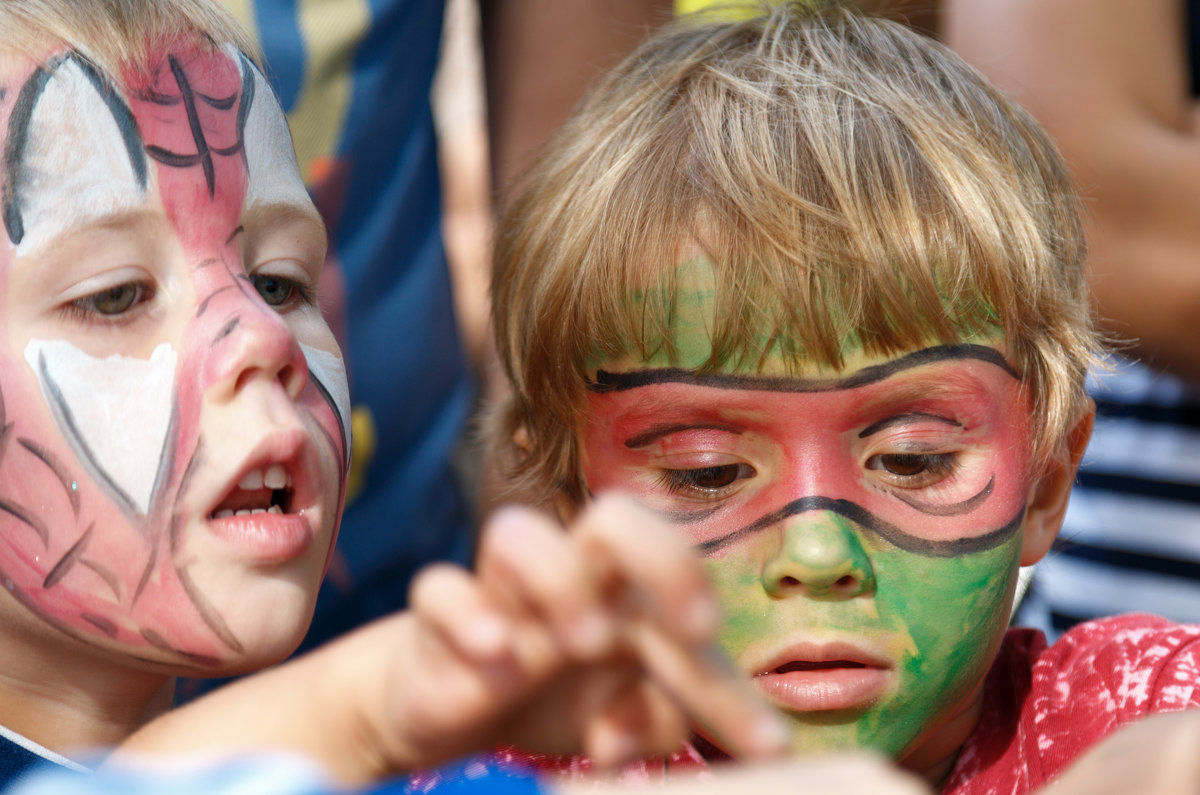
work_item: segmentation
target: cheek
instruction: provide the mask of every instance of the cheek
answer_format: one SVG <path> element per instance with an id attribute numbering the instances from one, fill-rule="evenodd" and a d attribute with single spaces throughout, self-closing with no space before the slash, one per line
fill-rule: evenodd
<path id="1" fill-rule="evenodd" d="M 755 643 L 770 637 L 773 632 L 769 610 L 765 609 L 764 591 L 760 576 L 751 563 L 734 554 L 719 558 L 704 559 L 705 568 L 724 617 L 718 639 L 720 646 L 729 654 L 734 657 Z"/>
<path id="2" fill-rule="evenodd" d="M 945 558 L 934 558 L 901 551 L 877 552 L 872 557 L 878 584 L 876 600 L 881 619 L 894 626 L 904 628 L 913 641 L 904 664 L 904 675 L 910 686 L 928 693 L 930 704 L 943 704 L 961 698 L 986 672 L 1007 626 L 1020 548 L 1020 533 L 1011 540 L 991 550 Z"/>
<path id="3" fill-rule="evenodd" d="M 161 343 L 147 360 L 114 355 L 101 359 L 93 358 L 65 341 L 32 341 L 26 346 L 25 359 L 30 368 L 36 369 L 62 434 L 69 436 L 77 457 L 98 483 L 107 488 L 113 498 L 133 512 L 144 515 L 150 513 L 151 502 L 172 421 L 177 355 L 169 345 Z"/>
<path id="4" fill-rule="evenodd" d="M 351 404 L 347 374 L 342 357 L 324 350 L 301 343 L 300 346 L 304 354 L 309 371 L 309 386 L 305 392 L 304 401 L 314 416 L 329 435 L 338 453 L 339 460 L 347 461 L 350 441 Z M 329 343 L 333 344 L 331 333 Z"/>
<path id="5" fill-rule="evenodd" d="M 94 617 L 134 591 L 147 563 L 147 537 L 133 529 L 123 511 L 82 464 L 52 418 L 34 378 L 21 361 L 15 368 L 10 356 L 0 359 L 6 377 L 0 383 L 4 432 L 0 437 L 0 567 L 9 589 L 28 606 L 57 623 L 77 628 L 85 634 L 96 632 L 102 622 Z"/>

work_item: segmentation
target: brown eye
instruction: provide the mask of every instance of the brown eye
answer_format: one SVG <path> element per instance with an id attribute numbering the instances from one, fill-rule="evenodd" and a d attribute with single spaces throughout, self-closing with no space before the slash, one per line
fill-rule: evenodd
<path id="1" fill-rule="evenodd" d="M 879 463 L 882 468 L 895 475 L 909 477 L 922 473 L 930 466 L 930 456 L 922 454 L 892 454 L 879 456 Z"/>
<path id="2" fill-rule="evenodd" d="M 872 456 L 866 463 L 866 468 L 877 472 L 891 485 L 904 488 L 924 488 L 942 481 L 954 473 L 958 460 L 956 453 L 891 453 Z"/>
<path id="3" fill-rule="evenodd" d="M 729 485 L 737 479 L 739 472 L 739 465 L 725 465 L 692 470 L 688 473 L 693 485 L 699 488 L 708 489 L 716 489 Z"/>
<path id="4" fill-rule="evenodd" d="M 662 476 L 662 481 L 670 492 L 703 496 L 712 496 L 739 480 L 755 476 L 756 472 L 753 467 L 743 463 L 732 464 L 683 470 L 666 470 Z"/>

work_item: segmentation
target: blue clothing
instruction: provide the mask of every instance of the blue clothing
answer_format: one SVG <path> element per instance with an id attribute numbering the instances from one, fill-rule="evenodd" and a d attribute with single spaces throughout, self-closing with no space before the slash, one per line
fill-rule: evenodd
<path id="1" fill-rule="evenodd" d="M 169 766 L 104 768 L 90 775 L 81 775 L 48 765 L 3 788 L 4 795 L 212 795 L 345 795 L 346 790 L 332 785 L 318 769 L 304 759 L 278 754 L 244 757 L 202 764 L 175 761 Z M 432 795 L 472 795 L 476 793 L 491 795 L 539 795 L 542 791 L 533 773 L 518 766 L 503 765 L 474 758 L 446 768 L 442 776 L 420 779 L 397 778 L 360 791 L 358 795 L 411 795 L 417 793 Z"/>
<path id="2" fill-rule="evenodd" d="M 58 768 L 64 778 L 73 777 L 82 778 L 86 770 L 82 767 L 10 730 L 0 726 L 0 790 L 5 790 L 9 783 L 20 777 L 25 773 L 42 765 Z"/>
<path id="3" fill-rule="evenodd" d="M 410 575 L 434 559 L 468 563 L 472 541 L 472 520 L 451 460 L 474 399 L 474 384 L 461 347 L 442 242 L 436 142 L 429 93 L 437 62 L 444 10 L 442 0 L 344 0 L 338 3 L 314 3 L 303 0 L 253 0 L 249 27 L 258 32 L 267 60 L 267 72 L 288 114 L 303 174 L 331 232 L 332 254 L 339 263 L 346 282 L 346 354 L 356 415 L 368 410 L 376 428 L 375 451 L 360 494 L 347 502 L 331 574 L 323 587 L 305 648 L 315 646 L 364 622 L 404 607 Z M 367 446 L 361 436 L 354 441 L 360 452 Z"/>

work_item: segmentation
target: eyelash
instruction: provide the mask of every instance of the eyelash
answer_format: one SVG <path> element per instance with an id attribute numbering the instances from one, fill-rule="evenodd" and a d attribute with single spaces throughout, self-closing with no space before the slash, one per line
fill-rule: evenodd
<path id="1" fill-rule="evenodd" d="M 722 497 L 737 481 L 751 477 L 757 474 L 752 466 L 742 463 L 736 463 L 691 469 L 663 470 L 658 479 L 658 484 L 672 494 L 710 499 Z M 716 474 L 730 474 L 731 478 L 715 486 L 702 486 L 698 482 L 701 478 Z"/>
<path id="2" fill-rule="evenodd" d="M 294 300 L 305 306 L 316 306 L 316 300 L 315 289 L 305 281 L 286 276 L 268 273 L 254 273 L 247 276 L 251 284 L 267 304 L 278 311 L 283 311 L 286 305 Z M 270 280 L 283 283 L 289 286 L 290 290 L 285 299 L 278 304 L 273 304 L 261 293 L 260 282 Z"/>
<path id="3" fill-rule="evenodd" d="M 915 489 L 926 488 L 944 482 L 956 472 L 959 456 L 955 453 L 937 453 L 905 452 L 878 454 L 871 456 L 866 463 L 866 469 L 879 472 L 888 485 L 906 489 Z M 908 474 L 897 472 L 887 466 L 887 459 L 917 459 L 922 466 L 919 471 Z"/>
<path id="4" fill-rule="evenodd" d="M 134 322 L 140 315 L 137 309 L 153 301 L 156 295 L 156 289 L 152 283 L 144 281 L 130 281 L 114 285 L 76 299 L 64 305 L 62 311 L 68 319 L 81 324 L 95 326 L 118 327 Z M 114 312 L 103 312 L 97 307 L 100 302 L 126 288 L 132 288 L 136 291 L 129 304 Z"/>

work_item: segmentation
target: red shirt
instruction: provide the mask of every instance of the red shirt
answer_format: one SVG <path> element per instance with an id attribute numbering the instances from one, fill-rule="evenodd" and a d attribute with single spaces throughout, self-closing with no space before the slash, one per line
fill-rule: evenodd
<path id="1" fill-rule="evenodd" d="M 941 791 L 945 795 L 1015 795 L 1038 789 L 1089 747 L 1120 727 L 1149 714 L 1200 707 L 1200 625 L 1179 625 L 1154 616 L 1132 614 L 1077 624 L 1048 649 L 1041 631 L 1021 628 L 1009 630 L 985 682 L 982 720 L 961 748 L 956 764 Z M 644 760 L 622 769 L 623 781 L 644 781 L 703 774 L 711 760 L 725 757 L 718 749 L 690 744 L 670 757 Z M 504 750 L 499 758 L 573 776 L 584 775 L 592 767 L 585 757 L 566 758 Z"/>
<path id="2" fill-rule="evenodd" d="M 959 753 L 955 767 L 941 792 L 956 795 L 993 795 L 1023 793 L 1039 788 L 1095 743 L 1122 726 L 1147 715 L 1200 707 L 1200 625 L 1180 625 L 1149 615 L 1127 615 L 1077 624 L 1048 649 L 1040 630 L 1011 629 L 985 683 L 983 718 Z"/>

